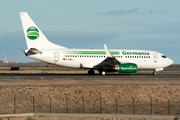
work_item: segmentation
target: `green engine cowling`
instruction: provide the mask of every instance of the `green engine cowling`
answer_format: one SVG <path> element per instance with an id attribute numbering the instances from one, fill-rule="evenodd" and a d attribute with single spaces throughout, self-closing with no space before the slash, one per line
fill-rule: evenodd
<path id="1" fill-rule="evenodd" d="M 123 64 L 119 64 L 119 73 L 136 73 L 137 71 L 137 65 L 133 63 L 121 63 Z"/>

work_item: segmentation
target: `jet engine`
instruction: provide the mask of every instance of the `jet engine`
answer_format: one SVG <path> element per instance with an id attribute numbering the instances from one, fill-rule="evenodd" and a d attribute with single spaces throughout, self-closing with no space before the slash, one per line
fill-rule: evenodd
<path id="1" fill-rule="evenodd" d="M 117 65 L 113 68 L 120 73 L 136 73 L 137 71 L 137 65 L 133 63 L 124 63 Z"/>

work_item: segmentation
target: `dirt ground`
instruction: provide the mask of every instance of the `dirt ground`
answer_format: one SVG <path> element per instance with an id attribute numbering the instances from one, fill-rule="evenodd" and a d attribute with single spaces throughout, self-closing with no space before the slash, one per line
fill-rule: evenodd
<path id="1" fill-rule="evenodd" d="M 142 119 L 144 118 L 138 118 L 140 119 L 136 118 L 131 117 L 133 118 L 124 118 L 110 117 L 112 118 L 106 117 L 100 117 L 102 118 L 96 117 L 91 118 L 93 117 L 18 117 L 16 118 L 3 118 L 3 120 L 173 120 L 173 118 L 169 119 L 170 118 L 161 117 L 163 118 L 159 117 L 158 119 L 154 118 L 156 119 L 146 118 Z M 177 120 L 179 120 L 178 118 Z M 1 120 L 1 117 L 0 119 Z"/>
<path id="2" fill-rule="evenodd" d="M 83 113 L 83 102 L 84 104 L 84 113 L 93 114 L 100 114 L 101 111 L 103 115 L 104 114 L 116 114 L 116 105 L 117 107 L 117 114 L 133 114 L 133 107 L 135 115 L 151 115 L 151 104 L 152 106 L 152 115 L 169 115 L 169 109 L 171 115 L 180 116 L 180 77 L 172 77 L 143 77 L 138 77 L 102 78 L 84 78 L 80 77 L 72 78 L 48 78 L 44 77 L 38 78 L 25 78 L 25 79 L 18 77 L 11 79 L 0 78 L 0 114 L 21 113 L 32 113 L 33 111 L 36 113 L 50 113 L 50 111 L 53 113 L 76 113 L 80 114 Z M 62 118 L 54 117 L 45 117 L 37 117 L 9 118 L 3 118 L 3 120 L 69 120 L 84 120 L 82 119 L 91 120 L 137 120 L 132 118 L 106 118 L 98 117 L 94 118 L 80 117 L 60 117 Z M 147 118 L 146 120 L 155 120 L 153 119 Z M 168 106 L 170 102 L 170 110 Z M 117 98 L 117 104 L 115 103 Z"/>
<path id="3" fill-rule="evenodd" d="M 117 113 L 122 114 L 133 114 L 133 98 L 134 100 L 134 110 L 136 114 L 151 114 L 151 98 L 152 100 L 152 114 L 161 114 L 168 115 L 168 98 L 170 101 L 170 110 L 171 115 L 179 115 L 180 113 L 179 106 L 180 108 L 180 84 L 176 84 L 180 81 L 179 78 L 174 79 L 174 83 L 172 79 L 167 80 L 156 78 L 151 78 L 149 81 L 153 80 L 161 83 L 164 81 L 171 81 L 169 85 L 165 82 L 165 84 L 139 84 L 132 84 L 136 83 L 136 79 L 127 78 L 123 78 L 123 84 L 117 83 L 119 84 L 100 84 L 101 81 L 114 81 L 103 79 L 105 80 L 94 80 L 94 82 L 97 81 L 97 83 L 88 85 L 88 80 L 84 80 L 80 79 L 79 84 L 74 84 L 79 80 L 74 79 L 70 80 L 65 79 L 62 83 L 50 85 L 44 84 L 47 83 L 53 82 L 53 80 L 49 79 L 37 80 L 19 80 L 13 79 L 9 81 L 7 80 L 10 84 L 6 85 L 1 84 L 0 89 L 0 113 L 14 113 L 14 96 L 16 99 L 16 113 L 33 112 L 33 96 L 35 103 L 35 112 L 50 112 L 50 98 L 51 100 L 51 112 L 56 113 L 67 113 L 67 104 L 68 106 L 68 113 L 83 113 L 83 97 L 84 99 L 84 113 L 100 113 L 100 105 L 101 107 L 102 113 L 107 113 L 116 114 L 116 97 L 117 99 Z M 24 83 L 27 81 L 35 82 L 36 85 L 28 84 L 14 85 L 12 84 L 17 82 Z M 139 81 L 144 81 L 142 80 L 146 78 L 139 78 Z M 125 84 L 127 83 L 124 81 L 131 82 L 131 84 Z M 5 80 L 0 80 L 2 84 Z M 118 81 L 117 79 L 113 82 Z M 87 84 L 84 84 L 85 81 Z M 61 80 L 58 81 L 61 82 Z"/>

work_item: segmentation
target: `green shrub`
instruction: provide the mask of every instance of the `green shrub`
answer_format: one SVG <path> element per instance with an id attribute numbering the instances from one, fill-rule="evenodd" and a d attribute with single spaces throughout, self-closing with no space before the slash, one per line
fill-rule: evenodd
<path id="1" fill-rule="evenodd" d="M 179 116 L 175 116 L 174 120 L 178 120 L 180 117 Z"/>

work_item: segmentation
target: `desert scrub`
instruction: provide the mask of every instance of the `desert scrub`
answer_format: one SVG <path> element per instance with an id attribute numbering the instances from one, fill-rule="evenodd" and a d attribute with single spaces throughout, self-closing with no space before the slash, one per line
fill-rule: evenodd
<path id="1" fill-rule="evenodd" d="M 27 120 L 37 120 L 30 117 L 28 117 Z"/>

